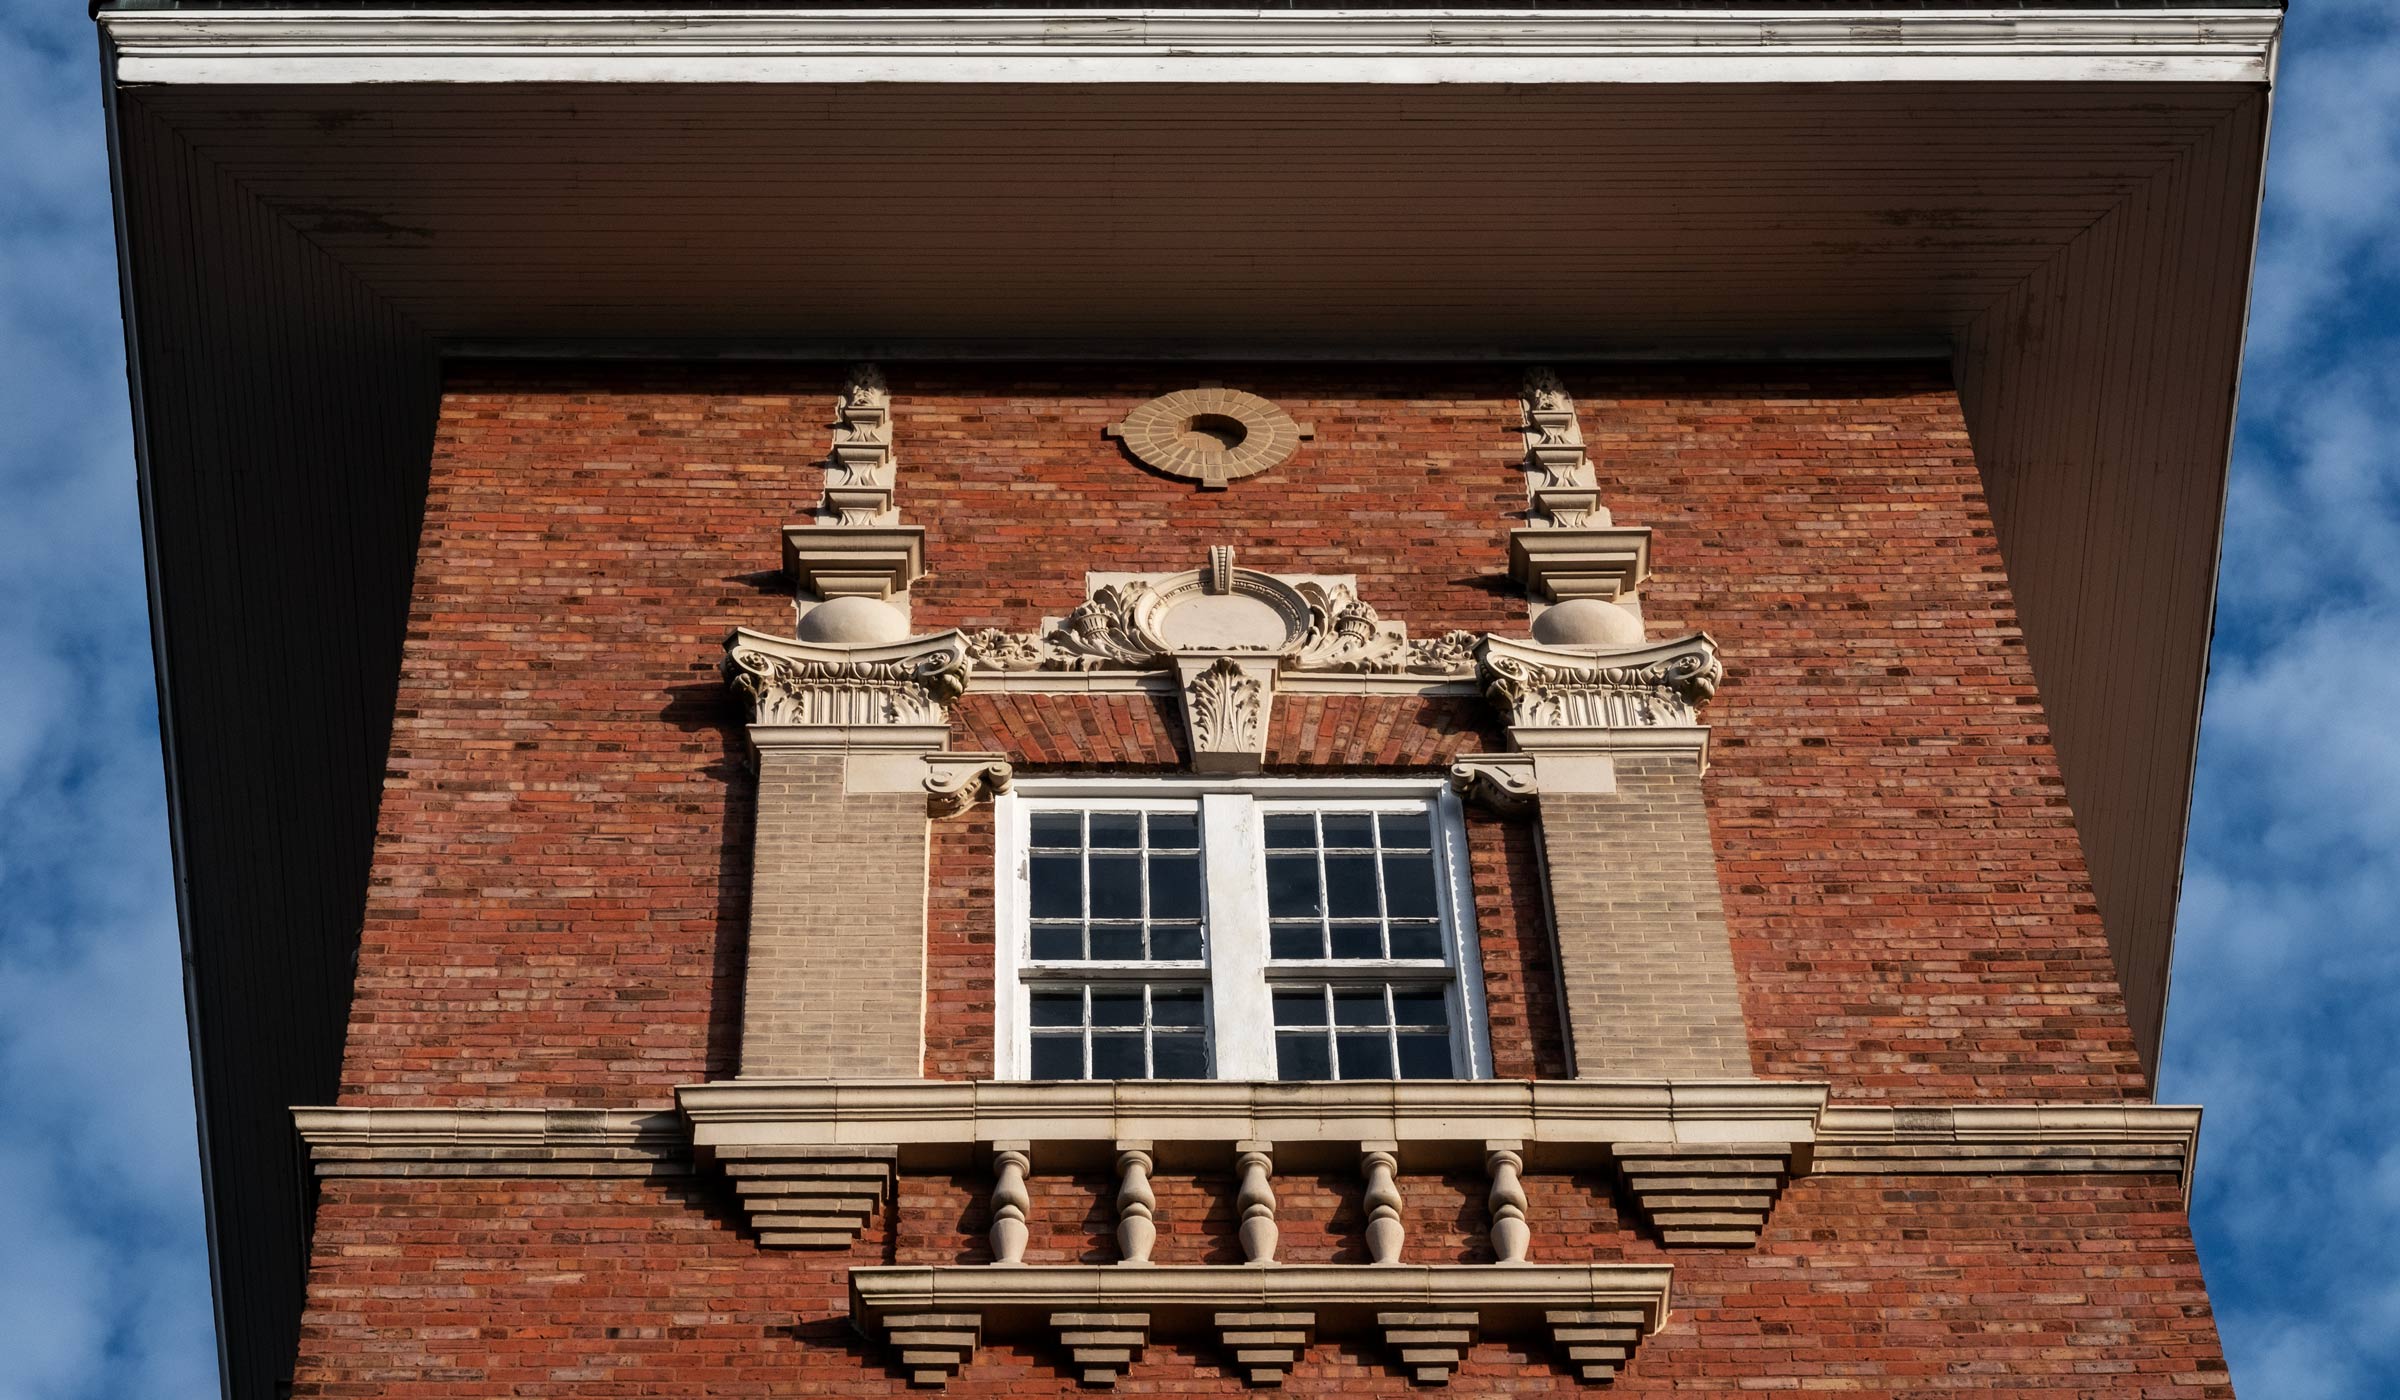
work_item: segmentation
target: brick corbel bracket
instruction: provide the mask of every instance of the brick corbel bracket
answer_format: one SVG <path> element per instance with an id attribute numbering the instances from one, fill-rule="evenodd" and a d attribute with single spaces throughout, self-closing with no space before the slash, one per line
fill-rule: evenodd
<path id="1" fill-rule="evenodd" d="M 1254 1384 L 1276 1385 L 1317 1335 L 1368 1339 L 1418 1385 L 1443 1385 L 1475 1341 L 1494 1334 L 1544 1337 L 1582 1380 L 1609 1381 L 1667 1316 L 1671 1268 L 1663 1265 L 1585 1264 L 1568 1266 L 1424 1265 L 1258 1265 L 1202 1266 L 866 1266 L 850 1270 L 852 1317 L 863 1333 L 885 1339 L 912 1385 L 941 1386 L 970 1363 L 980 1344 L 995 1337 L 1036 1338 L 1056 1344 L 1085 1385 L 1108 1385 L 1137 1360 L 1152 1336 L 1179 1335 L 1201 1339 Z"/>

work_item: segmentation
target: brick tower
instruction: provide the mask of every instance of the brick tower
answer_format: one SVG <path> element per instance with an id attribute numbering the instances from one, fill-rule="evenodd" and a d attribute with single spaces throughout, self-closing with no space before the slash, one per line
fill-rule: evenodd
<path id="1" fill-rule="evenodd" d="M 1411 1393 L 2229 1394 L 2184 1209 L 2199 1111 L 2150 1101 L 2279 9 L 1783 5 L 1761 10 L 254 9 L 102 7 L 227 1394 L 404 1397 Z"/>

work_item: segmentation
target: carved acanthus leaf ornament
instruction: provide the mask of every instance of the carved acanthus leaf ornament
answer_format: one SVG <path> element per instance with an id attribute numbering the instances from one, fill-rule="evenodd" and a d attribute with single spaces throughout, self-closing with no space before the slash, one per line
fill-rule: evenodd
<path id="1" fill-rule="evenodd" d="M 1624 651 L 1597 653 L 1567 650 L 1495 637 L 1485 638 L 1477 653 L 1479 674 L 1488 697 L 1513 726 L 1532 728 L 1641 728 L 1698 726 L 1698 708 L 1712 697 L 1724 674 L 1714 641 L 1703 633 L 1663 644 Z"/>
<path id="2" fill-rule="evenodd" d="M 754 724 L 769 726 L 839 725 L 844 726 L 946 725 L 949 705 L 965 692 L 968 672 L 967 641 L 954 630 L 882 646 L 827 646 L 737 628 L 726 640 L 726 680 L 747 700 Z"/>

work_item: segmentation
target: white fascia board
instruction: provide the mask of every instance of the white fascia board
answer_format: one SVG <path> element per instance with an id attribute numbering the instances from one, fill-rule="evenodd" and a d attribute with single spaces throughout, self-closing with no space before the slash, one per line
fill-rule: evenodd
<path id="1" fill-rule="evenodd" d="M 105 11 L 98 17 L 113 44 L 116 80 L 126 84 L 576 83 L 934 83 L 1489 84 L 1939 82 L 2270 82 L 2282 16 L 2275 11 L 2198 9 L 2161 11 L 1851 12 L 1369 12 L 922 10 L 769 12 L 543 11 Z"/>

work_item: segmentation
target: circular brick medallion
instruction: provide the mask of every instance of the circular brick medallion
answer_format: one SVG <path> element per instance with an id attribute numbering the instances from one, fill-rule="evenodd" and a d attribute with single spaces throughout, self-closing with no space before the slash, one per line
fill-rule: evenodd
<path id="1" fill-rule="evenodd" d="M 1139 461 L 1163 473 L 1197 481 L 1205 488 L 1223 488 L 1232 480 L 1263 472 L 1289 459 L 1303 439 L 1314 435 L 1310 425 L 1297 423 L 1272 402 L 1245 392 L 1223 388 L 1201 388 L 1173 392 L 1140 405 L 1107 429 Z"/>

